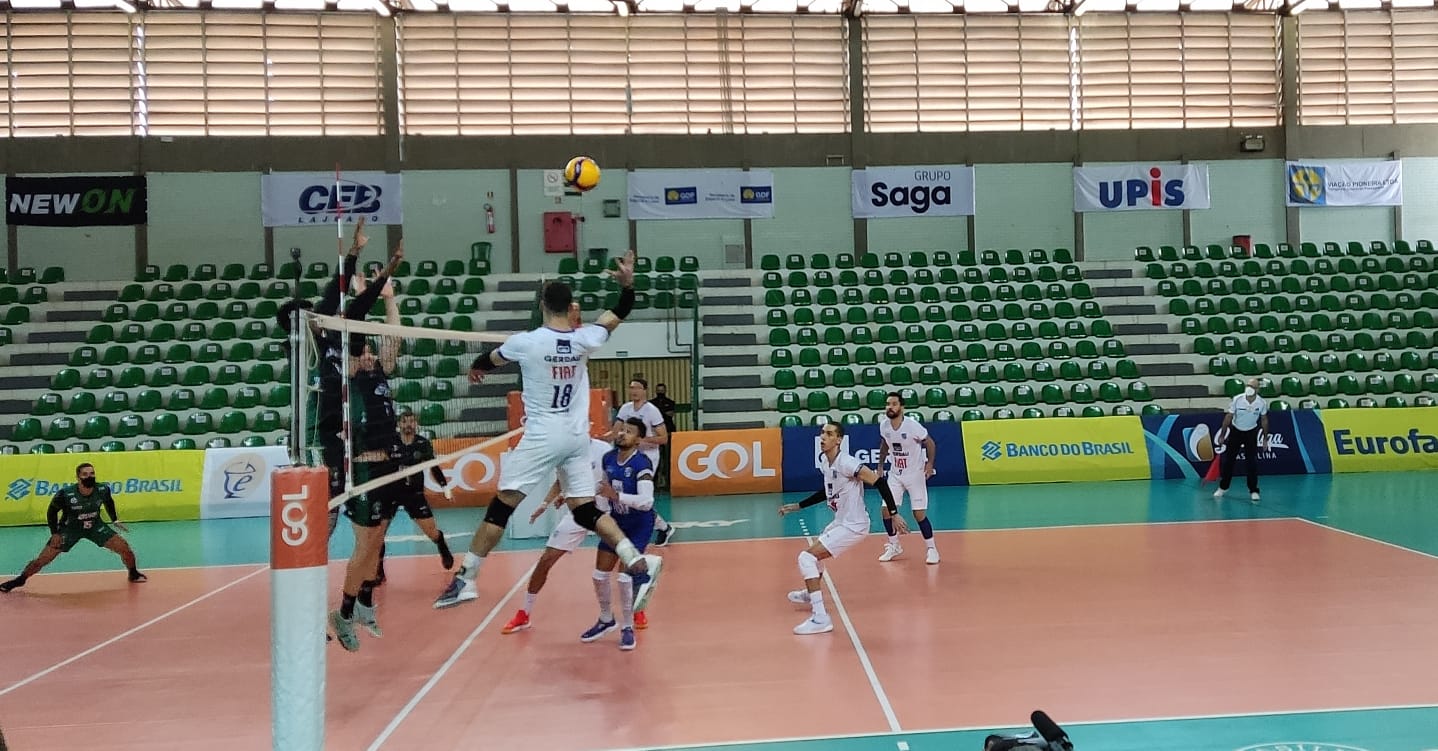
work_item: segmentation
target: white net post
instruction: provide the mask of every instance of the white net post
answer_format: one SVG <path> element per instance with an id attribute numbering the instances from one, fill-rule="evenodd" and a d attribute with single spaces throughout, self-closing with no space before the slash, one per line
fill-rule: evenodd
<path id="1" fill-rule="evenodd" d="M 271 527 L 272 748 L 276 751 L 323 751 L 325 746 L 326 606 L 328 550 L 328 472 L 323 467 L 290 467 L 277 470 L 272 474 Z"/>

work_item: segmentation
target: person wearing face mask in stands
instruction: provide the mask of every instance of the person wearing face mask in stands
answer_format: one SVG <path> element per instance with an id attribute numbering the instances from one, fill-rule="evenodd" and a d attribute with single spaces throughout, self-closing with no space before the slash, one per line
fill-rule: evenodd
<path id="1" fill-rule="evenodd" d="M 120 556 L 128 571 L 130 583 L 147 582 L 147 577 L 137 569 L 135 555 L 129 544 L 116 530 L 129 531 L 119 520 L 109 485 L 97 484 L 94 466 L 87 462 L 76 467 L 77 484 L 63 486 L 55 495 L 48 508 L 47 521 L 51 537 L 37 558 L 28 564 L 19 576 L 0 584 L 0 592 L 9 592 L 25 585 L 28 580 L 61 554 L 69 551 L 82 540 L 88 540 L 97 546 L 108 549 Z M 107 524 L 101 515 L 103 510 L 112 520 Z"/>
<path id="2" fill-rule="evenodd" d="M 1244 452 L 1247 469 L 1247 482 L 1251 500 L 1257 502 L 1260 498 L 1258 479 L 1258 453 L 1260 445 L 1260 437 L 1268 438 L 1268 406 L 1266 400 L 1258 394 L 1259 378 L 1250 378 L 1242 395 L 1236 395 L 1225 411 L 1225 417 L 1219 433 L 1227 435 L 1224 454 L 1221 460 L 1221 472 L 1219 488 L 1214 494 L 1215 499 L 1222 498 L 1231 484 L 1236 458 L 1240 451 Z"/>

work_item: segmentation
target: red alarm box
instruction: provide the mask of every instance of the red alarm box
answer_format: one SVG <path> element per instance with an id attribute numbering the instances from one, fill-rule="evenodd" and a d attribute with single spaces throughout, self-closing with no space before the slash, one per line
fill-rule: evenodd
<path id="1" fill-rule="evenodd" d="M 569 211 L 543 212 L 543 225 L 544 253 L 574 253 L 577 249 L 577 217 Z"/>

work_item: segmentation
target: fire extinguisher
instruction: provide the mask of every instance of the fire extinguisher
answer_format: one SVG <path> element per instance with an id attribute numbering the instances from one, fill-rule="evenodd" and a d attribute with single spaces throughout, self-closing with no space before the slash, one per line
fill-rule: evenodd
<path id="1" fill-rule="evenodd" d="M 494 234 L 496 230 L 495 220 L 492 205 L 488 204 L 484 204 L 484 209 L 487 233 Z"/>

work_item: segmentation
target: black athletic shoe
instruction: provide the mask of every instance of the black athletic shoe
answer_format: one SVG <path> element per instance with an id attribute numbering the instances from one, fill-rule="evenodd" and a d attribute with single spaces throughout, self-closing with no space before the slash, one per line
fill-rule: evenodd
<path id="1" fill-rule="evenodd" d="M 129 581 L 133 583 L 142 583 L 147 581 L 147 576 L 137 570 L 134 570 L 129 573 Z"/>
<path id="2" fill-rule="evenodd" d="M 674 528 L 672 526 L 662 529 L 656 530 L 654 543 L 652 544 L 656 547 L 663 547 L 668 544 L 669 539 L 672 535 Z"/>
<path id="3" fill-rule="evenodd" d="M 17 577 L 0 584 L 0 592 L 4 592 L 7 593 L 17 588 L 24 586 L 25 582 L 22 578 Z"/>

